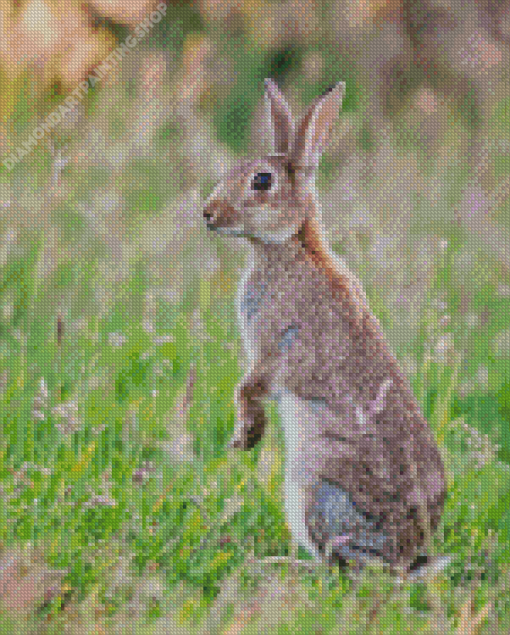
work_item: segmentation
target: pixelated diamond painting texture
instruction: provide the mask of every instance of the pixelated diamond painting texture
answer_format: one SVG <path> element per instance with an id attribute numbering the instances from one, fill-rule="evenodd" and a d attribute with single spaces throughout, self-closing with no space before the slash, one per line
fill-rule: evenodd
<path id="1" fill-rule="evenodd" d="M 419 633 L 463 635 L 508 634 L 510 623 L 510 1 L 501 0 L 0 0 L 0 633 L 27 634 L 323 635 Z"/>

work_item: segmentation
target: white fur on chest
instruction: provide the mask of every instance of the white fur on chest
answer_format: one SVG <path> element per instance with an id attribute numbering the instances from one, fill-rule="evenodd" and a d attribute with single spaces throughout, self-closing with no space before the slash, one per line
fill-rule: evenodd
<path id="1" fill-rule="evenodd" d="M 239 286 L 236 303 L 238 322 L 245 352 L 251 367 L 257 358 L 256 350 L 257 344 L 257 339 L 255 336 L 255 324 L 263 299 L 265 291 L 264 283 L 254 284 L 252 280 L 253 268 L 253 261 L 245 271 Z"/>
<path id="2" fill-rule="evenodd" d="M 311 540 L 305 519 L 306 448 L 308 444 L 307 432 L 315 427 L 308 419 L 312 414 L 308 405 L 288 390 L 282 390 L 280 395 L 278 408 L 285 439 L 285 469 L 284 492 L 286 518 L 293 540 L 304 547 L 316 558 L 320 558 L 318 550 Z"/>

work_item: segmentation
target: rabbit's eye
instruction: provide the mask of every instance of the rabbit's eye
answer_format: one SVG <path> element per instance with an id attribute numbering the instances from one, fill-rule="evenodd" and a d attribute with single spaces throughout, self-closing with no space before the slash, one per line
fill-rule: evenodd
<path id="1" fill-rule="evenodd" d="M 269 191 L 271 188 L 271 173 L 257 173 L 254 177 L 252 183 L 252 189 L 258 191 Z"/>

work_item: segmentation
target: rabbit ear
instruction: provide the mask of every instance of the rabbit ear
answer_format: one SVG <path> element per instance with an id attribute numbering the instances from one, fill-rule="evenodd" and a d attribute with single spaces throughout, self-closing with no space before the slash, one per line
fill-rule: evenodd
<path id="1" fill-rule="evenodd" d="M 339 109 L 345 93 L 345 82 L 339 82 L 337 85 L 314 101 L 300 122 L 294 143 L 291 160 L 296 166 L 317 167 L 321 154 L 330 142 L 333 125 L 338 117 Z"/>
<path id="2" fill-rule="evenodd" d="M 265 93 L 266 117 L 268 121 L 271 138 L 271 153 L 281 153 L 286 154 L 289 150 L 289 146 L 294 134 L 294 126 L 290 109 L 288 105 L 275 82 L 270 79 L 265 79 Z"/>

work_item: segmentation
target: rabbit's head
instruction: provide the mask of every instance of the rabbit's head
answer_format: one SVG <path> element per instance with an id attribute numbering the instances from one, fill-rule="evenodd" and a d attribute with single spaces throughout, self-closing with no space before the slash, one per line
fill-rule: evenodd
<path id="1" fill-rule="evenodd" d="M 315 173 L 322 153 L 329 142 L 345 89 L 345 84 L 341 82 L 314 101 L 305 114 L 296 129 L 287 103 L 275 83 L 269 79 L 265 79 L 265 111 L 269 130 L 271 131 L 272 153 L 259 159 L 236 166 L 215 189 L 205 204 L 203 213 L 209 229 L 226 234 L 243 236 L 266 243 L 282 243 L 298 233 L 307 218 L 313 218 L 316 213 L 314 190 Z"/>

